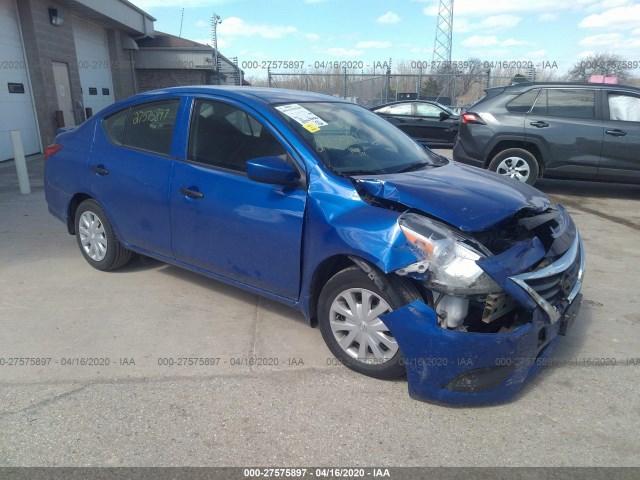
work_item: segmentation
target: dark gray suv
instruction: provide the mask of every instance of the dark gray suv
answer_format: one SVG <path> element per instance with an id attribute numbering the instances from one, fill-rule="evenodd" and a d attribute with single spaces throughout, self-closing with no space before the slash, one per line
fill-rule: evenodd
<path id="1" fill-rule="evenodd" d="M 454 160 L 480 167 L 532 184 L 540 177 L 597 180 L 631 183 L 640 183 L 640 89 L 621 85 L 582 83 L 527 83 L 486 89 L 486 96 L 474 104 L 462 115 L 459 133 L 453 151 Z"/>

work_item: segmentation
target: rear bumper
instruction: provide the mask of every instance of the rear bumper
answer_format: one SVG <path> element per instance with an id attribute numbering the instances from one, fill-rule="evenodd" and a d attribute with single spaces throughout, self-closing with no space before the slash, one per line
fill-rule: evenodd
<path id="1" fill-rule="evenodd" d="M 550 323 L 546 314 L 538 307 L 533 313 L 533 321 L 517 328 L 509 333 L 499 334 L 461 332 L 443 329 L 438 325 L 435 312 L 421 301 L 416 301 L 381 318 L 393 333 L 402 351 L 407 372 L 409 395 L 418 400 L 454 405 L 479 405 L 505 402 L 515 398 L 523 384 L 544 366 L 551 363 L 549 358 L 558 340 L 559 334 L 563 333 L 576 317 L 582 298 L 579 294 L 558 322 Z"/>
<path id="2" fill-rule="evenodd" d="M 476 167 L 483 168 L 484 166 L 482 159 L 478 159 L 473 157 L 470 153 L 466 152 L 459 139 L 454 143 L 452 154 L 454 162 L 455 161 L 471 165 Z"/>
<path id="3" fill-rule="evenodd" d="M 65 192 L 51 185 L 45 177 L 45 197 L 49 212 L 55 217 L 66 224 L 67 222 L 68 209 L 72 196 Z"/>

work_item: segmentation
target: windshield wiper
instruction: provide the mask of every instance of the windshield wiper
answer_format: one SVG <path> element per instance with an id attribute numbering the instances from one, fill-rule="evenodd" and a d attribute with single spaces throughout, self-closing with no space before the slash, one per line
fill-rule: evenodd
<path id="1" fill-rule="evenodd" d="M 343 175 L 349 176 L 356 175 L 379 175 L 385 173 L 381 171 L 371 170 L 352 170 L 350 171 L 341 171 L 340 173 Z"/>
<path id="2" fill-rule="evenodd" d="M 395 172 L 396 173 L 403 173 L 422 169 L 424 167 L 432 164 L 428 162 L 418 162 L 410 164 L 409 165 Z"/>

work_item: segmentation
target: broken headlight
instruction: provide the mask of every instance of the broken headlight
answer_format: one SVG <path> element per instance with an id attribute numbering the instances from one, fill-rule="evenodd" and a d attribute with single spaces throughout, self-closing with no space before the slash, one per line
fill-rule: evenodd
<path id="1" fill-rule="evenodd" d="M 402 216 L 399 220 L 399 226 L 407 240 L 421 257 L 421 261 L 402 269 L 398 273 L 403 273 L 427 271 L 425 285 L 432 290 L 448 295 L 459 296 L 481 295 L 501 291 L 500 287 L 477 265 L 476 261 L 486 257 L 466 243 L 463 237 L 444 225 L 417 214 L 409 213 Z"/>

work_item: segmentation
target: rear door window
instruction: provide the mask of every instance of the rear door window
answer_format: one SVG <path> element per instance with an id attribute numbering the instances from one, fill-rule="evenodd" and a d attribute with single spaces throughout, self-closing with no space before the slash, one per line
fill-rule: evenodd
<path id="1" fill-rule="evenodd" d="M 586 89 L 542 89 L 531 112 L 533 114 L 568 118 L 591 119 L 595 119 L 595 91 Z"/>
<path id="2" fill-rule="evenodd" d="M 180 103 L 179 99 L 166 100 L 141 104 L 131 107 L 126 121 L 123 144 L 124 145 L 166 155 L 170 154 L 175 124 Z"/>

